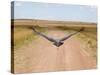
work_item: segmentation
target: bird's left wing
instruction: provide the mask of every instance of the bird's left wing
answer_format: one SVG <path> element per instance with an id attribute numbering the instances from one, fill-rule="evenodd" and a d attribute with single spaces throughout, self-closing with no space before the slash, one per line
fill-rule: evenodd
<path id="1" fill-rule="evenodd" d="M 65 40 L 78 33 L 84 30 L 84 28 L 81 28 L 80 30 L 67 36 L 63 38 L 60 39 L 60 41 L 64 41 Z"/>

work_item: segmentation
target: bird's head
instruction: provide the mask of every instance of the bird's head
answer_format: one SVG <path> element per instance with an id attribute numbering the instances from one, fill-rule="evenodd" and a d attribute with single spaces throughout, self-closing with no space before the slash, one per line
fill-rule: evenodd
<path id="1" fill-rule="evenodd" d="M 61 47 L 59 46 L 63 45 L 64 42 L 62 41 L 56 41 L 58 42 L 54 42 L 54 45 L 57 47 Z"/>

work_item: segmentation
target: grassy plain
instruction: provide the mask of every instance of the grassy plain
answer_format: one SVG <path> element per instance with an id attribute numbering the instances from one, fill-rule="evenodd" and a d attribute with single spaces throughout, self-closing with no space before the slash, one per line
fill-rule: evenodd
<path id="1" fill-rule="evenodd" d="M 28 44 L 29 43 L 33 40 L 37 39 L 37 35 L 32 31 L 33 30 L 28 27 L 32 27 L 35 26 L 36 28 L 37 29 L 42 32 L 49 32 L 49 30 L 51 30 L 55 28 L 61 30 L 63 30 L 67 32 L 71 33 L 75 31 L 80 29 L 80 28 L 84 27 L 85 29 L 84 31 L 78 34 L 77 33 L 77 38 L 79 38 L 82 42 L 83 40 L 83 44 L 87 44 L 83 47 L 83 51 L 84 50 L 89 53 L 90 56 L 96 57 L 97 55 L 97 27 L 96 23 L 89 23 L 73 22 L 67 22 L 57 21 L 59 22 L 54 21 L 50 21 L 36 20 L 38 21 L 34 20 L 36 21 L 28 20 L 15 20 L 14 25 L 14 47 L 15 49 L 19 48 L 25 44 Z"/>

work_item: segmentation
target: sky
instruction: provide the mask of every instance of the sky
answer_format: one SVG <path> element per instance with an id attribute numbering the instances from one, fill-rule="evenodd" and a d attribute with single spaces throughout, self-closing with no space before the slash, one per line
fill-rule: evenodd
<path id="1" fill-rule="evenodd" d="M 79 5 L 61 4 L 45 3 L 31 2 L 17 1 L 16 1 L 12 2 L 12 3 L 11 7 L 14 8 L 14 19 L 37 19 L 46 20 L 50 20 L 65 21 L 74 21 L 89 22 L 97 22 L 97 7 L 95 6 Z M 14 6 L 13 4 L 14 3 Z"/>

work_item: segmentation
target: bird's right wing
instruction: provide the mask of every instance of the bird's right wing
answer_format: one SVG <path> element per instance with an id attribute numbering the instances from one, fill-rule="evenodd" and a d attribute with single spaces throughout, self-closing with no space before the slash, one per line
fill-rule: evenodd
<path id="1" fill-rule="evenodd" d="M 33 28 L 32 29 L 33 31 L 39 35 L 43 37 L 52 42 L 55 42 L 55 39 L 52 38 L 45 35 L 44 34 L 37 31 Z"/>

